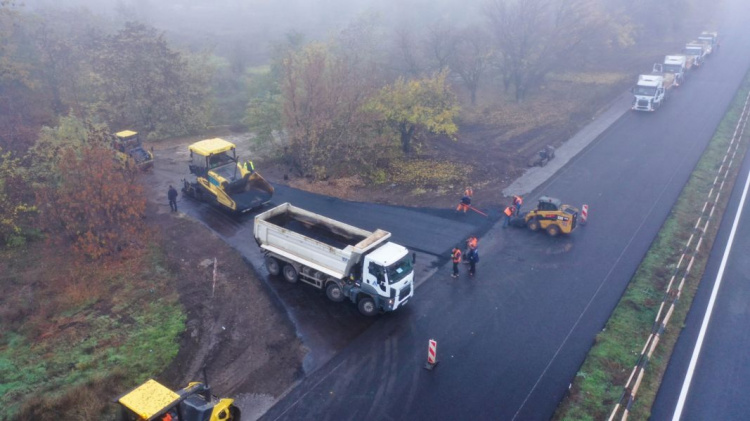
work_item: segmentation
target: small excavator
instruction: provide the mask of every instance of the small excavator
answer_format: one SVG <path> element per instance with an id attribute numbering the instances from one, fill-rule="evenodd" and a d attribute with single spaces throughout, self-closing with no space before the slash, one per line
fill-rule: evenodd
<path id="1" fill-rule="evenodd" d="M 133 164 L 140 169 L 145 170 L 153 166 L 154 158 L 152 153 L 143 148 L 139 134 L 135 131 L 126 130 L 115 133 L 112 142 L 112 146 L 115 151 L 116 157 L 122 164 L 127 165 Z"/>
<path id="2" fill-rule="evenodd" d="M 579 210 L 569 205 L 562 204 L 560 200 L 546 196 L 539 197 L 538 207 L 523 215 L 523 220 L 530 231 L 546 230 L 549 235 L 553 237 L 562 233 L 569 234 L 576 228 L 578 220 Z"/>
<path id="3" fill-rule="evenodd" d="M 236 145 L 221 138 L 205 139 L 189 146 L 191 160 L 189 166 L 191 174 L 195 175 L 195 181 L 183 180 L 183 194 L 201 201 L 211 202 L 217 206 L 232 213 L 240 214 L 259 207 L 269 202 L 275 189 L 256 171 L 250 160 L 240 164 L 236 155 Z"/>
<path id="4" fill-rule="evenodd" d="M 210 388 L 201 382 L 190 382 L 187 387 L 176 392 L 151 379 L 115 400 L 120 406 L 120 421 L 241 421 L 241 412 L 234 404 L 234 400 L 226 398 L 222 399 L 217 398 L 210 393 Z"/>

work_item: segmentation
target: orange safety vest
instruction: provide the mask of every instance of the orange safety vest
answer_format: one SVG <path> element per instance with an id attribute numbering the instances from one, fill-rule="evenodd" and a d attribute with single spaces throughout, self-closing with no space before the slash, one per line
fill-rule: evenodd
<path id="1" fill-rule="evenodd" d="M 464 193 L 464 196 L 472 197 L 473 195 L 473 189 L 471 187 L 467 187 Z"/>
<path id="2" fill-rule="evenodd" d="M 452 259 L 453 263 L 460 263 L 461 261 L 461 256 L 462 254 L 460 250 L 454 247 L 452 255 Z"/>
<path id="3" fill-rule="evenodd" d="M 510 217 L 513 215 L 515 208 L 514 208 L 510 206 L 505 208 L 504 212 L 506 216 Z"/>

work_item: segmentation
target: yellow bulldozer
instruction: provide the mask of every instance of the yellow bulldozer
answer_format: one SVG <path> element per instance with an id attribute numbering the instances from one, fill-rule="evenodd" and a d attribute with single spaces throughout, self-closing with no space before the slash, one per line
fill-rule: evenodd
<path id="1" fill-rule="evenodd" d="M 114 134 L 112 142 L 112 146 L 115 151 L 116 158 L 125 165 L 134 165 L 139 168 L 144 170 L 152 167 L 154 158 L 152 153 L 144 149 L 139 135 L 136 131 L 124 130 Z"/>
<path id="2" fill-rule="evenodd" d="M 120 406 L 120 421 L 241 421 L 241 412 L 234 404 L 234 399 L 220 399 L 211 395 L 209 387 L 199 382 L 192 382 L 185 388 L 175 392 L 155 380 L 151 379 L 115 400 Z"/>
<path id="3" fill-rule="evenodd" d="M 544 230 L 551 236 L 556 236 L 561 233 L 568 234 L 572 232 L 577 226 L 579 211 L 578 209 L 568 205 L 562 204 L 560 200 L 546 196 L 542 196 L 539 200 L 536 208 L 523 215 L 524 221 L 527 227 L 532 231 Z"/>
<path id="4" fill-rule="evenodd" d="M 195 181 L 183 180 L 183 194 L 198 200 L 210 202 L 221 208 L 234 213 L 244 213 L 269 202 L 275 189 L 256 171 L 251 161 L 239 162 L 236 153 L 236 146 L 232 143 L 220 138 L 201 140 L 189 146 L 190 154 L 190 171 L 195 177 Z"/>

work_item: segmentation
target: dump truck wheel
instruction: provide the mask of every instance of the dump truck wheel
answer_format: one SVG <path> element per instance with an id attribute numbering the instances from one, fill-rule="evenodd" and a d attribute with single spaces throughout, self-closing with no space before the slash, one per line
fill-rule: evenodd
<path id="1" fill-rule="evenodd" d="M 329 299 L 334 302 L 342 302 L 345 298 L 344 294 L 342 290 L 339 285 L 335 282 L 331 281 L 326 288 L 326 294 Z"/>
<path id="2" fill-rule="evenodd" d="M 534 232 L 539 230 L 540 226 L 538 221 L 536 218 L 532 218 L 527 222 L 527 226 L 530 231 Z"/>
<path id="3" fill-rule="evenodd" d="M 286 264 L 283 269 L 283 275 L 286 280 L 291 283 L 296 283 L 298 279 L 298 273 L 296 269 L 290 264 Z"/>
<path id="4" fill-rule="evenodd" d="M 553 225 L 548 226 L 546 230 L 549 236 L 554 237 L 561 233 L 559 226 L 553 224 Z"/>
<path id="5" fill-rule="evenodd" d="M 369 297 L 365 297 L 359 300 L 358 307 L 360 313 L 368 317 L 373 316 L 377 313 L 377 308 L 373 299 Z"/>
<path id="6" fill-rule="evenodd" d="M 268 256 L 265 259 L 265 265 L 271 276 L 277 276 L 281 273 L 281 268 L 278 260 L 275 258 Z"/>

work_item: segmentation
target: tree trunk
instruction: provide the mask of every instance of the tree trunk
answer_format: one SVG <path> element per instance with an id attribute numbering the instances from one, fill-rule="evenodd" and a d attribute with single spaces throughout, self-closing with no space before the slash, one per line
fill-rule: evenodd
<path id="1" fill-rule="evenodd" d="M 400 134 L 403 153 L 408 155 L 411 151 L 411 142 L 414 132 L 415 126 L 409 126 L 405 123 L 401 123 L 399 127 Z"/>

